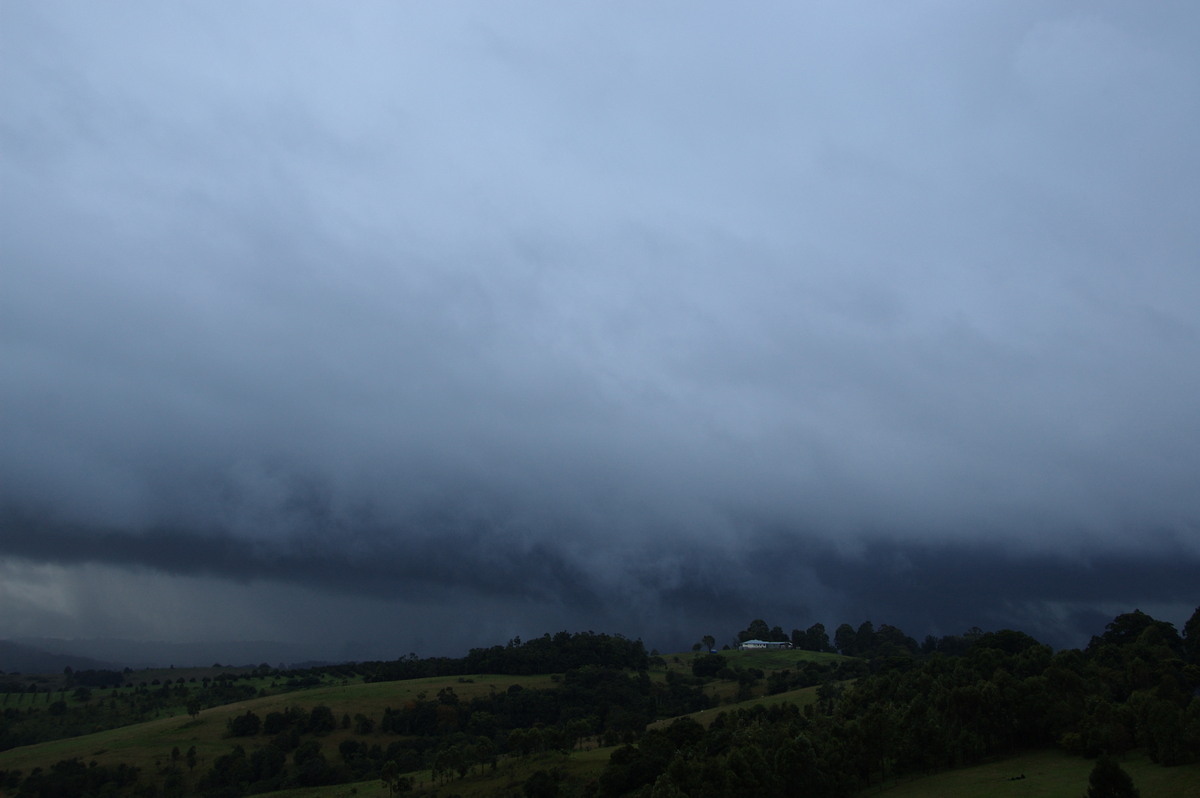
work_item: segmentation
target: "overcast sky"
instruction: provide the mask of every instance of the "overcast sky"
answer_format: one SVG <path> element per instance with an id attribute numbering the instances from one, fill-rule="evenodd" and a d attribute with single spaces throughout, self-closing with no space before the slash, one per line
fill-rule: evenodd
<path id="1" fill-rule="evenodd" d="M 732 635 L 757 616 L 784 627 L 892 622 L 917 637 L 1015 625 L 1058 645 L 1077 645 L 1135 606 L 1179 625 L 1200 602 L 1200 8 L 1194 2 L 624 3 L 92 3 L 3 0 L 0 20 L 0 636 L 292 641 L 322 657 L 449 653 L 561 629 L 622 632 L 665 650 Z"/>

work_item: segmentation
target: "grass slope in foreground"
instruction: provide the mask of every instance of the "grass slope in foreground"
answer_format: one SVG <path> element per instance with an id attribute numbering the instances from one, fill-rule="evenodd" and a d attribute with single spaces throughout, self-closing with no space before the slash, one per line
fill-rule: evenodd
<path id="1" fill-rule="evenodd" d="M 419 696 L 434 697 L 440 689 L 451 688 L 463 701 L 516 684 L 526 688 L 549 688 L 554 686 L 551 676 L 476 675 L 472 677 L 434 677 L 391 682 L 366 683 L 354 682 L 255 698 L 203 710 L 195 720 L 181 714 L 78 737 L 50 741 L 0 752 L 0 770 L 20 770 L 28 774 L 36 767 L 47 769 L 60 760 L 74 758 L 103 765 L 129 764 L 142 768 L 147 783 L 155 780 L 154 772 L 170 760 L 174 747 L 183 752 L 194 745 L 198 757 L 197 776 L 217 757 L 228 752 L 234 745 L 243 744 L 248 750 L 266 744 L 265 734 L 248 739 L 227 737 L 227 721 L 250 710 L 262 716 L 294 706 L 307 711 L 318 705 L 330 706 L 337 719 L 360 712 L 370 714 L 377 719 L 385 706 L 398 707 Z M 338 743 L 352 736 L 350 731 L 340 728 L 321 738 L 327 756 L 335 757 Z"/>
<path id="2" fill-rule="evenodd" d="M 874 787 L 864 793 L 891 798 L 1079 798 L 1087 793 L 1089 775 L 1096 761 L 1056 751 L 1037 751 L 997 761 L 887 785 L 882 789 Z M 1200 798 L 1200 764 L 1161 768 L 1142 754 L 1134 754 L 1120 760 L 1121 767 L 1129 773 L 1142 798 Z"/>

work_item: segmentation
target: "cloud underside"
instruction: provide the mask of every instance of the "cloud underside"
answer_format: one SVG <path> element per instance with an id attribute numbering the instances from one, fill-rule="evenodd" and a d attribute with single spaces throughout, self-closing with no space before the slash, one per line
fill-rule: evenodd
<path id="1" fill-rule="evenodd" d="M 650 555 L 641 551 L 591 558 L 585 552 L 570 555 L 541 543 L 519 550 L 509 542 L 482 546 L 478 532 L 444 531 L 409 544 L 373 545 L 355 557 L 339 539 L 309 540 L 306 544 L 249 542 L 232 535 L 157 529 L 134 535 L 119 531 L 49 527 L 10 518 L 4 525 L 8 557 L 29 563 L 52 562 L 69 570 L 96 563 L 113 570 L 195 580 L 216 596 L 238 584 L 242 600 L 300 589 L 342 608 L 360 600 L 379 606 L 404 607 L 405 622 L 421 642 L 443 654 L 459 640 L 463 646 L 495 643 L 479 634 L 532 634 L 544 631 L 537 624 L 601 625 L 667 648 L 691 644 L 691 631 L 701 625 L 744 624 L 751 617 L 765 617 L 788 630 L 820 621 L 829 624 L 870 620 L 897 625 L 914 635 L 960 633 L 970 627 L 1027 629 L 1053 645 L 1081 645 L 1117 612 L 1136 607 L 1165 608 L 1169 619 L 1189 608 L 1200 556 L 1181 549 L 1115 553 L 1101 550 L 1070 555 L 1024 552 L 997 541 L 934 545 L 918 542 L 873 541 L 850 553 L 819 541 L 776 534 L 743 544 L 733 553 L 695 547 Z M 447 617 L 474 617 L 478 630 L 458 628 L 439 641 L 427 627 L 444 624 Z M 364 619 L 346 618 L 330 645 L 363 636 Z"/>
<path id="2" fill-rule="evenodd" d="M 443 619 L 469 596 L 545 622 L 627 620 L 650 631 L 704 612 L 836 620 L 887 615 L 942 634 L 1006 619 L 1073 630 L 1114 602 L 1196 603 L 1185 575 L 1200 556 L 1200 325 L 1200 225 L 1196 10 L 933 4 L 925 21 L 881 4 L 869 14 L 777 4 L 729 19 L 719 10 L 558 8 L 500 14 L 486 4 L 441 9 L 365 4 L 348 15 L 312 6 L 283 25 L 272 9 L 126 3 L 107 9 L 0 4 L 0 465 L 1 559 L 63 569 L 63 586 L 96 564 L 115 585 L 135 572 L 262 588 L 267 603 L 306 589 L 375 614 L 386 601 Z M 20 624 L 71 615 L 22 576 Z"/>

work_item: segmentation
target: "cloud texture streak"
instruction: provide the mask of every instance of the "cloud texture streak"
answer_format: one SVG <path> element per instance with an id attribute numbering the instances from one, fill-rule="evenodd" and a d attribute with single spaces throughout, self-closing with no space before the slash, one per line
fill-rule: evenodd
<path id="1" fill-rule="evenodd" d="M 260 583 L 265 603 L 294 588 L 382 602 L 410 623 L 492 600 L 515 632 L 540 622 L 605 622 L 642 607 L 633 632 L 671 628 L 706 601 L 732 614 L 764 605 L 807 617 L 870 609 L 873 551 L 909 560 L 913 585 L 962 561 L 1052 564 L 1026 588 L 990 582 L 980 608 L 1102 603 L 1094 585 L 1134 563 L 1112 601 L 1197 602 L 1136 575 L 1163 563 L 1200 561 L 1200 339 L 1194 312 L 1200 304 L 1197 14 L 1182 4 L 1134 13 L 1118 4 L 802 8 L 769 4 L 735 17 L 719 6 L 511 7 L 305 4 L 285 18 L 269 6 L 111 7 L 10 3 L 1 12 L 0 161 L 3 285 L 0 295 L 0 500 L 9 568 L 111 568 Z M 894 597 L 896 612 L 935 628 L 934 595 Z M 713 584 L 755 578 L 767 553 L 778 569 L 762 592 Z"/>

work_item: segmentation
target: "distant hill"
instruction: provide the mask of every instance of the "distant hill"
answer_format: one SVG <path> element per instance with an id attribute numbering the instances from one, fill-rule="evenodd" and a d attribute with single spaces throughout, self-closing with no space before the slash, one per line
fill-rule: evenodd
<path id="1" fill-rule="evenodd" d="M 59 674 L 67 667 L 77 670 L 112 669 L 121 669 L 117 665 L 97 659 L 64 652 L 52 652 L 26 644 L 8 640 L 0 640 L 0 670 L 8 674 L 16 673 L 27 674 Z"/>
<path id="2" fill-rule="evenodd" d="M 298 646 L 270 641 L 235 641 L 196 643 L 176 643 L 156 641 L 138 641 L 106 638 L 65 640 L 61 639 L 23 637 L 14 642 L 23 646 L 52 654 L 104 661 L 104 665 L 93 665 L 84 667 L 132 668 L 136 669 L 175 666 L 179 667 L 208 666 L 216 663 L 235 666 L 269 664 L 273 667 L 312 659 L 311 652 Z M 58 672 L 67 664 L 77 668 L 73 663 L 66 663 L 57 667 Z"/>

